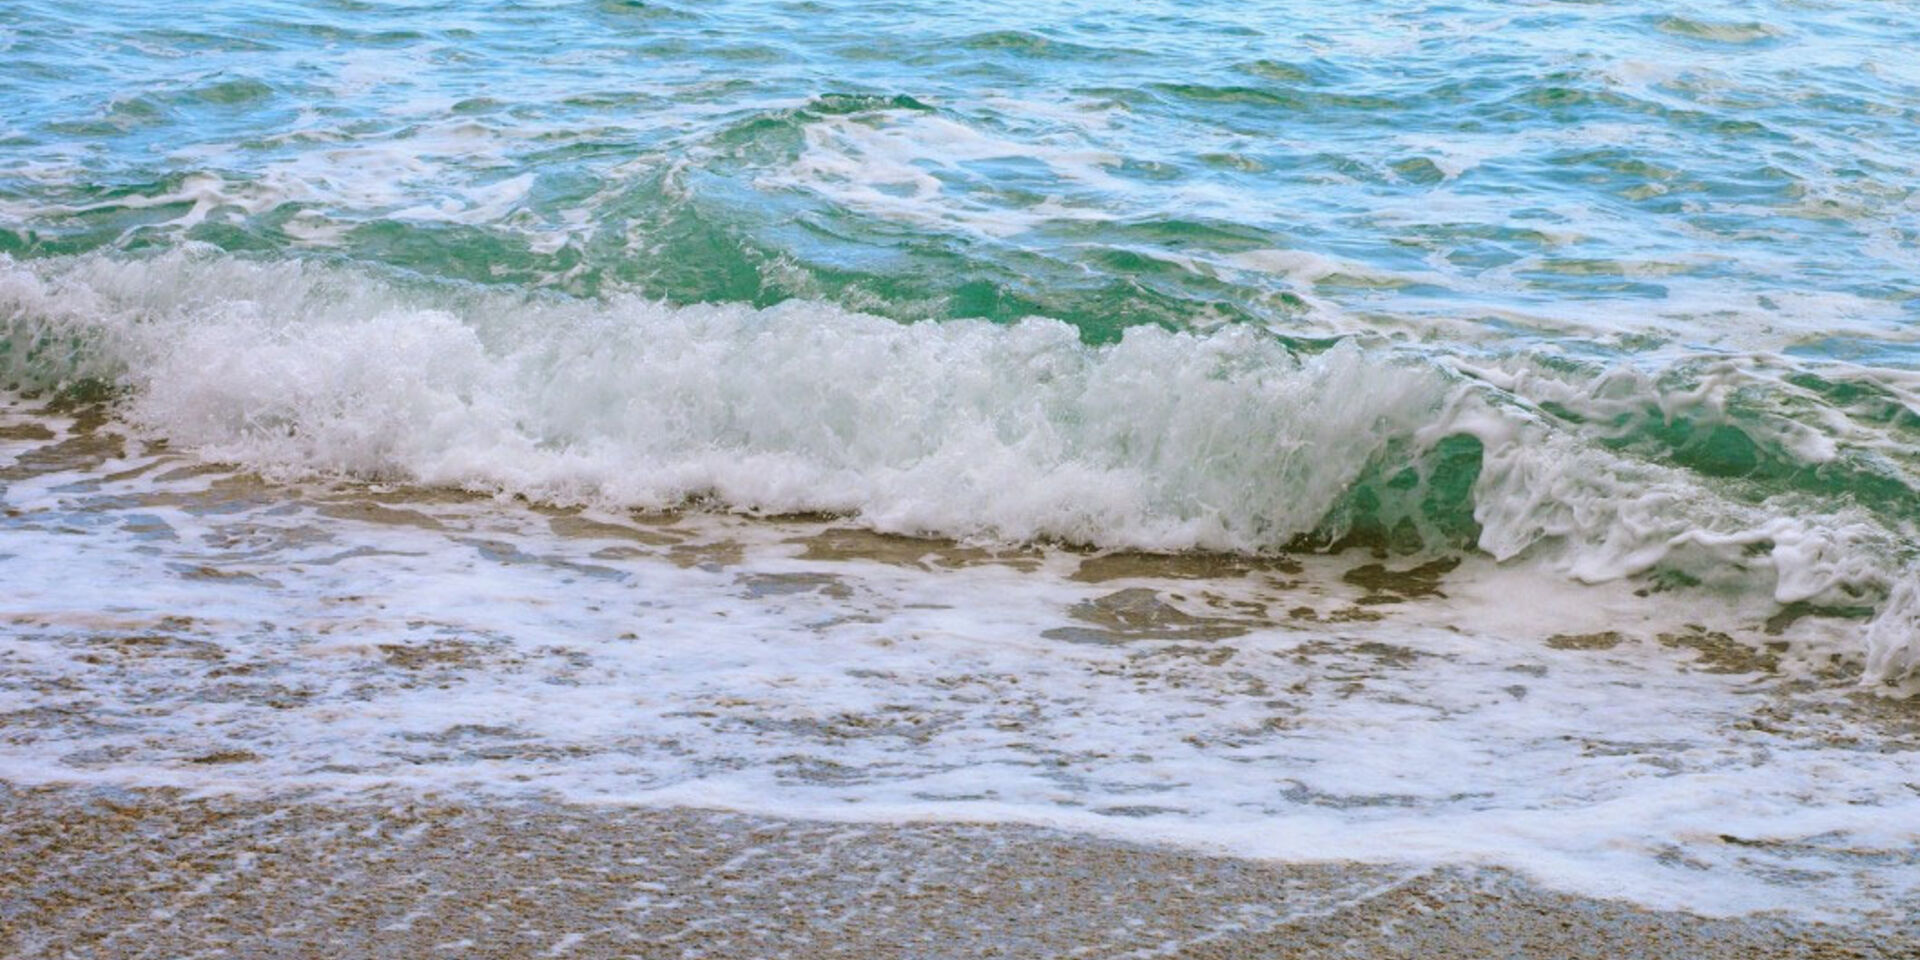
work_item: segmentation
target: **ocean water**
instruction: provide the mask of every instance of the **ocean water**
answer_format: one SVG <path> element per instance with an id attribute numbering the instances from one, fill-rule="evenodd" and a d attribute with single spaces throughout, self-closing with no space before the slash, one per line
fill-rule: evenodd
<path id="1" fill-rule="evenodd" d="M 0 779 L 300 794 L 418 791 L 723 807 L 794 817 L 1021 821 L 1259 857 L 1505 865 L 1567 890 L 1714 913 L 1784 910 L 1837 919 L 1904 915 L 1920 895 L 1920 363 L 1920 6 L 1910 3 L 773 3 L 205 2 L 188 7 L 0 1 Z"/>

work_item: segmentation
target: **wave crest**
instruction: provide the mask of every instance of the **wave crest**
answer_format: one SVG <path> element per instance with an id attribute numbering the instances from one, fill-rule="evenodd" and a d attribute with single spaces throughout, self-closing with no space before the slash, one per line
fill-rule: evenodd
<path id="1" fill-rule="evenodd" d="M 1500 560 L 1544 563 L 1587 582 L 1639 575 L 1829 612 L 1882 607 L 1853 654 L 1874 680 L 1898 681 L 1917 672 L 1906 498 L 1868 496 L 1876 482 L 1905 489 L 1897 448 L 1876 451 L 1845 430 L 1822 432 L 1789 411 L 1761 410 L 1696 374 L 1681 385 L 1514 359 L 1478 368 L 1347 342 L 1306 355 L 1247 325 L 1198 334 L 1140 325 L 1112 344 L 1086 344 L 1072 326 L 1045 318 L 905 324 L 824 304 L 672 306 L 632 297 L 581 300 L 386 278 L 308 261 L 257 262 L 199 251 L 141 259 L 94 257 L 0 263 L 0 377 L 13 389 L 44 390 L 86 379 L 119 385 L 128 420 L 210 456 L 281 474 L 323 473 L 410 480 L 563 502 L 663 508 L 700 500 L 755 513 L 843 513 L 881 531 L 1014 541 L 1053 540 L 1111 548 L 1260 552 L 1354 541 L 1407 550 L 1475 546 Z M 1744 451 L 1745 471 L 1718 469 Z"/>

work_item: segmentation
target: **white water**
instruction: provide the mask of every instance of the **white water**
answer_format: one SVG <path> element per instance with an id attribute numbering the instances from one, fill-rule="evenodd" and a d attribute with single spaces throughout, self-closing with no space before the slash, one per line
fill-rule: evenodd
<path id="1" fill-rule="evenodd" d="M 27 260 L 0 260 L 0 772 L 0 780 L 350 797 L 406 792 L 732 807 L 784 816 L 1016 820 L 1258 856 L 1511 865 L 1559 888 L 1717 913 L 1781 909 L 1823 918 L 1910 917 L 1920 905 L 1920 774 L 1913 703 L 1876 695 L 1920 692 L 1920 390 L 1911 289 L 1916 188 L 1912 19 L 1874 6 L 1722 5 L 1681 18 L 1606 4 L 1380 10 L 1355 4 L 1169 5 L 1123 17 L 1091 4 L 909 7 L 877 38 L 864 5 L 508 5 L 470 16 L 205 4 L 156 25 L 111 6 L 29 3 L 0 32 L 0 243 Z M 1404 520 L 1429 549 L 1374 570 L 1360 550 L 1283 566 L 1272 550 Z M 1423 513 L 1435 462 L 1472 445 L 1471 517 Z M 112 385 L 114 422 L 83 430 L 40 403 L 90 377 Z M 1071 322 L 897 324 L 874 317 L 969 315 L 992 303 L 1037 302 Z M 1056 544 L 1215 551 L 1174 561 L 1072 554 Z M 775 309 L 666 306 L 622 294 L 632 286 L 679 301 L 797 298 Z M 1142 327 L 1103 347 L 1078 337 L 1157 317 L 1190 333 Z M 966 543 L 874 539 L 870 530 L 961 537 Z M 698 506 L 679 518 L 631 515 L 628 507 Z M 746 517 L 827 510 L 832 522 Z M 1405 569 L 1460 552 L 1457 570 Z"/>
<path id="2" fill-rule="evenodd" d="M 1304 533 L 1336 538 L 1365 516 L 1353 494 L 1363 484 L 1384 500 L 1371 519 L 1413 525 L 1427 544 L 1448 538 L 1421 506 L 1426 478 L 1403 490 L 1381 484 L 1451 435 L 1473 437 L 1485 451 L 1470 497 L 1482 552 L 1587 582 L 1674 575 L 1753 602 L 1886 610 L 1871 626 L 1841 621 L 1841 656 L 1868 668 L 1868 680 L 1909 685 L 1920 640 L 1886 599 L 1911 579 L 1912 530 L 1895 528 L 1844 498 L 1816 501 L 1790 490 L 1757 498 L 1673 464 L 1600 446 L 1640 429 L 1649 416 L 1738 424 L 1762 453 L 1796 464 L 1900 473 L 1920 452 L 1860 412 L 1821 407 L 1762 354 L 1689 371 L 1677 387 L 1630 368 L 1593 370 L 1516 355 L 1473 364 L 1348 343 L 1303 359 L 1261 332 L 1236 326 L 1201 335 L 1137 327 L 1116 345 L 1086 346 L 1068 325 L 1036 317 L 1008 327 L 968 321 L 906 325 L 821 304 L 670 307 L 639 299 L 586 301 L 378 281 L 362 273 L 297 262 L 263 264 L 216 255 L 171 254 L 157 258 L 0 262 L 0 312 L 9 345 L 0 370 L 13 385 L 44 388 L 90 375 L 128 388 L 123 414 L 150 435 L 280 477 L 347 475 L 516 494 L 547 502 L 662 509 L 698 499 L 757 513 L 833 512 L 876 530 L 1022 543 L 1046 540 L 1149 550 L 1269 551 Z M 1914 386 L 1878 371 L 1862 381 L 1918 410 Z M 1576 435 L 1539 412 L 1548 403 L 1591 424 Z M 1745 396 L 1764 386 L 1780 409 L 1735 410 Z"/>
<path id="3" fill-rule="evenodd" d="M 1828 919 L 1899 910 L 1919 895 L 1920 779 L 1904 705 L 1756 673 L 1710 635 L 1740 612 L 1689 598 L 1674 603 L 1473 561 L 1439 580 L 1342 578 L 1366 556 L 1310 557 L 1306 568 L 1017 551 L 999 556 L 938 541 L 888 540 L 832 523 L 571 513 L 358 485 L 266 485 L 168 453 L 27 438 L 0 442 L 7 487 L 0 615 L 0 768 L 12 783 L 72 782 L 241 792 L 406 790 L 732 808 L 789 817 L 1019 821 L 1261 857 L 1510 865 L 1561 889 L 1720 914 L 1779 909 Z M 6 437 L 62 421 L 12 407 Z M 1786 635 L 1807 650 L 1837 639 L 1804 620 Z"/>

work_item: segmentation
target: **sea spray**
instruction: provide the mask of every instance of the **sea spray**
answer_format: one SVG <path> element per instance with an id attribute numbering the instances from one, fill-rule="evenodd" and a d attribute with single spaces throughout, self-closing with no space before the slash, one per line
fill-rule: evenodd
<path id="1" fill-rule="evenodd" d="M 764 514 L 834 512 L 887 532 L 1018 542 L 1049 540 L 1106 548 L 1253 553 L 1363 542 L 1399 552 L 1476 548 L 1504 561 L 1526 558 L 1588 583 L 1637 576 L 1661 585 L 1749 593 L 1826 616 L 1861 617 L 1902 588 L 1912 507 L 1894 495 L 1874 501 L 1845 486 L 1823 500 L 1790 482 L 1755 491 L 1761 460 L 1776 474 L 1903 481 L 1897 467 L 1838 469 L 1849 458 L 1867 464 L 1867 427 L 1830 409 L 1831 433 L 1774 415 L 1740 418 L 1724 398 L 1765 380 L 1709 389 L 1693 376 L 1677 391 L 1646 375 L 1507 357 L 1476 367 L 1433 363 L 1419 352 L 1347 339 L 1307 353 L 1243 324 L 1201 334 L 1137 326 L 1115 343 L 1086 344 L 1069 325 L 1038 317 L 1005 326 L 969 320 L 905 324 L 824 304 L 672 306 L 632 296 L 585 300 L 380 278 L 362 270 L 298 261 L 260 262 L 204 251 L 134 259 L 99 255 L 0 264 L 4 356 L 11 387 L 50 390 L 85 379 L 118 384 L 123 414 L 155 435 L 277 476 L 342 475 L 514 494 L 554 503 L 667 509 L 693 502 Z M 1912 672 L 1914 640 L 1890 602 L 1853 655 L 1873 681 L 1897 682 Z M 1675 422 L 1712 423 L 1713 442 L 1746 454 L 1745 472 L 1717 469 L 1673 430 Z M 1899 456 L 1900 433 L 1881 433 L 1881 456 Z"/>
<path id="2" fill-rule="evenodd" d="M 1920 747 L 1910 695 L 1920 684 L 1920 359 L 1913 198 L 1920 193 L 1920 21 L 1879 4 L 1707 3 L 1679 18 L 1601 4 L 902 4 L 876 33 L 870 4 L 644 3 L 417 5 L 198 3 L 140 17 L 115 4 L 20 0 L 0 24 L 0 788 L 83 806 L 124 787 L 234 792 L 242 805 L 568 802 L 720 807 L 787 819 L 1028 823 L 1236 857 L 1389 862 L 1400 875 L 1509 867 L 1557 890 L 1701 913 L 1789 912 L 1892 933 L 1892 954 L 1920 914 Z"/>

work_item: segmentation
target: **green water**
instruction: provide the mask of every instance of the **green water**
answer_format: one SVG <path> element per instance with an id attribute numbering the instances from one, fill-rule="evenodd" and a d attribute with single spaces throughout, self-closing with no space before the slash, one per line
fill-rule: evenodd
<path id="1" fill-rule="evenodd" d="M 795 818 L 1013 821 L 1264 858 L 1510 868 L 1580 894 L 1778 922 L 1792 914 L 1913 931 L 1920 825 L 1914 706 L 1920 678 L 1920 2 L 976 2 L 89 2 L 0 0 L 0 790 L 67 783 L 390 801 L 479 797 L 725 807 Z"/>
<path id="2" fill-rule="evenodd" d="M 897 532 L 1256 552 L 1354 542 L 1408 552 L 1467 549 L 1558 566 L 1577 578 L 1704 584 L 1858 617 L 1910 595 L 1920 540 L 1920 59 L 1914 4 L 1412 3 L 688 3 L 205 3 L 159 13 L 139 4 L 16 2 L 0 5 L 0 364 L 8 388 L 111 396 L 144 427 L 243 462 L 408 479 L 561 500 L 839 512 Z M 1888 650 L 1920 628 L 1879 615 Z"/>
<path id="3" fill-rule="evenodd" d="M 207 243 L 238 253 L 339 257 L 432 276 L 590 295 L 626 288 L 681 302 L 825 298 L 895 317 L 1063 317 L 1097 340 L 1135 323 L 1257 322 L 1299 338 L 1368 329 L 1419 339 L 1578 337 L 1633 351 L 1661 344 L 1779 344 L 1913 362 L 1902 332 L 1912 321 L 1920 72 L 1903 52 L 1920 43 L 1911 5 L 1722 4 L 1677 11 L 1650 4 L 1148 3 L 1115 10 L 1101 4 L 568 3 L 404 4 L 214 2 L 157 15 L 140 4 L 7 3 L 0 38 L 0 250 L 24 256 Z"/>

